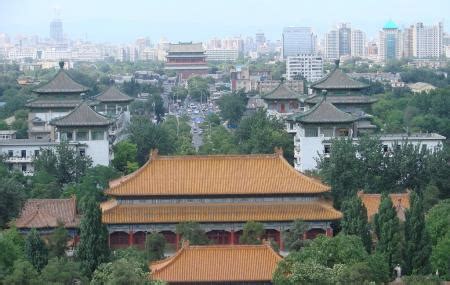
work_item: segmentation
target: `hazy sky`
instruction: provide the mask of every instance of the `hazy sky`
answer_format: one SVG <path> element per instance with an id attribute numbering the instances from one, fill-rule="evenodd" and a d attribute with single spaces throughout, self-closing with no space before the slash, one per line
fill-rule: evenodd
<path id="1" fill-rule="evenodd" d="M 280 39 L 283 26 L 311 26 L 320 36 L 338 22 L 350 22 L 352 27 L 364 30 L 369 38 L 375 37 L 377 32 L 388 19 L 392 19 L 402 27 L 420 21 L 429 24 L 444 20 L 446 31 L 450 31 L 450 27 L 445 18 L 450 16 L 450 0 L 272 0 L 110 0 L 0 0 L 0 33 L 4 32 L 13 37 L 19 34 L 49 37 L 49 23 L 56 15 L 55 8 L 60 10 L 60 17 L 63 21 L 65 34 L 71 38 L 80 38 L 100 42 L 124 43 L 134 41 L 137 37 L 149 36 L 154 43 L 164 36 L 170 41 L 200 41 L 215 37 L 242 35 L 252 35 L 259 30 L 265 32 L 267 38 L 274 40 Z"/>

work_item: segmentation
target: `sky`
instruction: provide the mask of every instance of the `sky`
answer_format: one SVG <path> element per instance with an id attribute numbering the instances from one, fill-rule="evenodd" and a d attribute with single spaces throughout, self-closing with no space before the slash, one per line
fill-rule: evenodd
<path id="1" fill-rule="evenodd" d="M 450 25 L 446 18 L 450 15 L 450 0 L 292 0 L 119 0 L 0 0 L 0 33 L 7 33 L 12 39 L 17 35 L 37 35 L 43 38 L 49 37 L 49 22 L 59 15 L 63 22 L 64 35 L 72 39 L 83 39 L 95 42 L 130 43 L 140 37 L 149 37 L 154 43 L 163 37 L 173 42 L 182 41 L 204 41 L 214 37 L 243 36 L 253 35 L 257 32 L 264 32 L 267 38 L 273 41 L 279 40 L 284 26 L 310 26 L 320 37 L 339 22 L 348 22 L 355 28 L 365 31 L 369 39 L 374 38 L 385 22 L 391 19 L 401 27 L 420 21 L 427 25 L 443 21 L 445 31 L 450 31 Z"/>

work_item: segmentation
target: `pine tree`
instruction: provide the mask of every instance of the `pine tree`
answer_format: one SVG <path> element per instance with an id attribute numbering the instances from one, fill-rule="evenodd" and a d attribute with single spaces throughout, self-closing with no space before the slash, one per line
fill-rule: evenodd
<path id="1" fill-rule="evenodd" d="M 63 224 L 59 223 L 58 227 L 55 229 L 51 235 L 48 240 L 49 244 L 49 252 L 51 257 L 61 257 L 65 256 L 65 251 L 67 247 L 67 243 L 69 239 L 69 235 L 67 230 L 65 229 Z"/>
<path id="2" fill-rule="evenodd" d="M 30 262 L 36 269 L 37 271 L 41 271 L 43 267 L 44 268 L 48 261 L 48 250 L 44 242 L 40 237 L 36 229 L 32 229 L 27 236 L 25 243 L 25 253 L 27 258 Z"/>
<path id="3" fill-rule="evenodd" d="M 411 204 L 410 209 L 406 211 L 405 231 L 406 251 L 405 259 L 406 263 L 406 273 L 421 274 L 424 275 L 430 273 L 431 240 L 425 226 L 425 219 L 422 199 L 417 193 L 411 192 Z"/>
<path id="4" fill-rule="evenodd" d="M 244 244 L 261 244 L 262 242 L 262 238 L 264 234 L 264 228 L 263 224 L 259 222 L 249 221 L 244 225 L 242 235 L 239 240 L 239 243 Z"/>
<path id="5" fill-rule="evenodd" d="M 342 205 L 342 210 L 344 215 L 341 224 L 343 232 L 348 235 L 356 235 L 360 237 L 367 251 L 370 253 L 372 244 L 370 233 L 370 228 L 368 222 L 367 214 L 367 210 L 359 197 L 355 196 L 353 198 L 344 202 Z"/>
<path id="6" fill-rule="evenodd" d="M 396 211 L 390 198 L 387 194 L 383 194 L 378 213 L 375 217 L 376 227 L 378 230 L 378 238 L 377 251 L 383 253 L 387 258 L 390 270 L 391 270 L 398 264 L 403 265 L 402 252 L 403 254 L 403 239 L 399 220 Z"/>
<path id="7" fill-rule="evenodd" d="M 166 241 L 163 235 L 159 233 L 152 233 L 147 235 L 145 243 L 145 246 L 147 258 L 148 261 L 152 261 L 159 260 L 163 258 L 164 258 L 164 251 L 166 243 Z"/>
<path id="8" fill-rule="evenodd" d="M 98 204 L 94 199 L 89 199 L 85 205 L 85 211 L 80 226 L 80 242 L 77 253 L 77 256 L 80 261 L 85 274 L 89 277 L 100 264 L 108 260 L 109 254 L 107 231 L 106 227 L 103 225 L 101 220 L 102 214 Z"/>

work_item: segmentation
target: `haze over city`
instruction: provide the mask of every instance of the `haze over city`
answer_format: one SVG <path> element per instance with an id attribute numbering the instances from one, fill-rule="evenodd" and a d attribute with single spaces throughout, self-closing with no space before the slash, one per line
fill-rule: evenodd
<path id="1" fill-rule="evenodd" d="M 320 36 L 339 22 L 350 22 L 353 27 L 364 30 L 369 38 L 373 38 L 387 20 L 392 19 L 402 27 L 419 21 L 431 24 L 445 19 L 450 9 L 450 1 L 438 0 L 423 1 L 397 0 L 377 0 L 361 1 L 357 0 L 339 1 L 328 0 L 314 1 L 301 1 L 289 0 L 285 1 L 255 0 L 241 1 L 237 0 L 219 1 L 196 0 L 190 1 L 173 0 L 167 1 L 90 1 L 86 0 L 74 1 L 56 1 L 52 0 L 36 1 L 29 0 L 13 1 L 0 0 L 0 31 L 11 36 L 20 35 L 37 35 L 41 37 L 48 37 L 49 22 L 58 16 L 64 23 L 64 33 L 68 38 L 88 40 L 96 42 L 105 42 L 120 43 L 129 42 L 139 37 L 149 36 L 154 42 L 163 36 L 172 41 L 204 41 L 210 38 L 241 35 L 252 35 L 256 32 L 263 31 L 267 38 L 274 41 L 280 39 L 283 26 L 310 26 Z M 443 25 L 448 29 L 448 22 Z"/>

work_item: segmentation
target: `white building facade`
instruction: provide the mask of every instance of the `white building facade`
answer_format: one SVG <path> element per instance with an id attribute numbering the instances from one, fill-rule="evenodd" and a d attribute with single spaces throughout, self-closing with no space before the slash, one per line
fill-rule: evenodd
<path id="1" fill-rule="evenodd" d="M 443 46 L 443 23 L 441 22 L 435 25 L 430 26 L 426 26 L 422 23 L 419 22 L 414 25 L 413 30 L 413 56 L 417 58 L 438 58 L 444 55 L 445 52 Z"/>
<path id="2" fill-rule="evenodd" d="M 354 29 L 356 30 L 352 30 L 351 35 L 351 56 L 354 57 L 361 57 L 361 58 L 365 57 L 366 40 L 366 36 L 364 32 L 360 30 Z"/>
<path id="3" fill-rule="evenodd" d="M 306 79 L 307 81 L 311 82 L 315 82 L 323 77 L 323 59 L 320 55 L 306 54 L 300 54 L 296 56 L 291 56 L 287 57 L 286 66 L 287 76 L 287 80 L 296 80 L 299 75 Z"/>
<path id="4" fill-rule="evenodd" d="M 286 27 L 283 29 L 282 40 L 282 55 L 284 59 L 290 56 L 295 56 L 299 54 L 316 54 L 316 36 L 312 31 L 312 27 Z"/>

